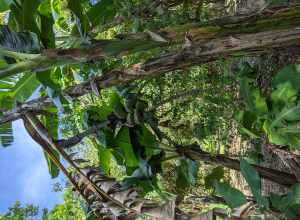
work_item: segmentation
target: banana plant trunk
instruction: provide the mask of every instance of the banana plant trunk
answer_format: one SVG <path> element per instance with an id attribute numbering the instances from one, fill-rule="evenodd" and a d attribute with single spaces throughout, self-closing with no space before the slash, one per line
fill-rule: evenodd
<path id="1" fill-rule="evenodd" d="M 220 154 L 212 155 L 206 152 L 201 150 L 199 146 L 195 145 L 196 146 L 187 147 L 183 147 L 178 149 L 178 153 L 196 161 L 201 161 L 221 166 L 239 171 L 240 171 L 240 162 L 239 160 L 230 158 Z M 298 182 L 296 176 L 292 174 L 264 167 L 259 166 L 257 165 L 253 165 L 253 168 L 258 172 L 261 177 L 267 179 L 284 186 L 289 187 L 297 183 Z"/>
<path id="2" fill-rule="evenodd" d="M 260 14 L 227 17 L 209 22 L 205 27 L 195 23 L 160 30 L 153 32 L 138 33 L 130 35 L 122 35 L 118 36 L 119 40 L 106 41 L 96 42 L 87 48 L 62 50 L 58 49 L 53 49 L 44 51 L 36 58 L 38 62 L 33 59 L 19 63 L 16 68 L 12 67 L 0 70 L 0 77 L 18 73 L 19 69 L 23 71 L 28 70 L 34 71 L 36 68 L 44 70 L 54 66 L 69 63 L 76 63 L 85 62 L 91 60 L 124 55 L 130 53 L 146 50 L 150 48 L 179 44 L 183 45 L 183 49 L 178 52 L 172 52 L 149 60 L 143 63 L 136 64 L 129 68 L 112 70 L 87 82 L 76 85 L 63 91 L 63 94 L 75 99 L 88 93 L 92 92 L 93 84 L 100 89 L 118 85 L 123 85 L 132 81 L 160 75 L 167 72 L 215 61 L 221 58 L 228 58 L 243 55 L 256 55 L 276 50 L 286 49 L 292 47 L 297 50 L 300 45 L 300 3 L 292 7 L 285 7 L 267 11 Z M 27 103 L 21 104 L 12 110 L 4 111 L 0 119 L 0 123 L 3 123 L 15 120 L 21 117 L 21 113 L 28 111 L 38 112 L 48 106 L 52 105 L 52 100 L 48 97 L 33 100 Z"/>
<path id="3" fill-rule="evenodd" d="M 172 52 L 156 58 L 151 59 L 143 63 L 136 64 L 126 69 L 115 69 L 108 72 L 101 76 L 96 77 L 88 81 L 71 87 L 64 90 L 62 94 L 74 99 L 92 92 L 96 89 L 98 94 L 101 89 L 119 85 L 124 85 L 136 80 L 158 76 L 164 73 L 210 62 L 223 58 L 230 58 L 243 55 L 257 55 L 270 52 L 276 50 L 280 50 L 293 47 L 294 50 L 299 50 L 300 46 L 300 25 L 290 28 L 273 31 L 266 31 L 249 34 L 238 34 L 233 36 L 221 37 L 204 42 L 191 41 L 179 52 Z M 52 100 L 47 97 L 42 97 L 19 105 L 13 110 L 4 111 L 0 119 L 0 123 L 3 123 L 15 120 L 21 117 L 22 113 L 29 111 L 38 112 L 52 105 Z"/>
<path id="4" fill-rule="evenodd" d="M 6 68 L 0 70 L 0 78 L 13 75 L 21 72 L 30 71 L 43 71 L 58 66 L 69 64 L 84 63 L 93 60 L 98 60 L 125 55 L 131 53 L 177 44 L 186 44 L 190 40 L 195 43 L 206 43 L 212 40 L 217 40 L 224 37 L 232 36 L 249 33 L 255 33 L 263 31 L 272 31 L 280 29 L 297 28 L 300 23 L 300 4 L 293 7 L 289 6 L 272 10 L 268 10 L 259 14 L 227 17 L 211 21 L 205 25 L 197 23 L 188 23 L 183 25 L 161 29 L 156 31 L 146 31 L 142 33 L 137 33 L 129 35 L 119 35 L 118 39 L 108 40 L 92 41 L 90 45 L 79 48 L 61 49 L 48 49 L 43 51 L 32 59 L 10 65 Z M 0 50 L 2 55 L 9 55 L 9 51 Z M 23 57 L 24 53 L 19 55 Z"/>

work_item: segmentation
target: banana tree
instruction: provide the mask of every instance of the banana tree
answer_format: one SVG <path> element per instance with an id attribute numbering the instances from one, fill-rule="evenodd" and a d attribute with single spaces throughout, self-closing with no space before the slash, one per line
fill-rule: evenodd
<path id="1" fill-rule="evenodd" d="M 57 167 L 63 172 L 76 189 L 90 204 L 98 217 L 129 219 L 141 214 L 162 219 L 187 219 L 192 218 L 176 210 L 173 200 L 163 206 L 139 199 L 131 188 L 125 191 L 113 180 L 93 169 L 83 169 L 63 150 L 77 144 L 87 135 L 97 132 L 103 128 L 111 135 L 109 141 L 114 142 L 115 137 L 122 136 L 113 143 L 115 148 L 123 150 L 125 161 L 131 169 L 138 167 L 137 155 L 144 156 L 144 152 L 131 148 L 131 137 L 148 134 L 140 119 L 140 112 L 129 109 L 125 117 L 115 109 L 115 115 L 111 116 L 114 123 L 96 125 L 85 132 L 75 136 L 69 140 L 57 140 L 48 128 L 51 121 L 57 118 L 57 110 L 53 110 L 53 106 L 60 107 L 63 102 L 77 100 L 82 96 L 93 93 L 98 96 L 104 88 L 128 84 L 136 80 L 159 76 L 165 73 L 211 62 L 223 58 L 229 58 L 244 55 L 259 55 L 269 51 L 299 46 L 300 38 L 300 5 L 295 5 L 275 8 L 263 11 L 259 14 L 228 17 L 203 23 L 189 23 L 166 26 L 156 29 L 140 28 L 140 32 L 129 34 L 114 34 L 118 27 L 109 32 L 99 31 L 99 25 L 110 24 L 127 1 L 99 1 L 95 4 L 85 0 L 78 1 L 72 0 L 59 1 L 55 0 L 15 0 L 5 2 L 5 5 L 0 7 L 1 12 L 9 9 L 8 26 L 1 27 L 0 40 L 0 77 L 1 83 L 0 106 L 2 110 L 0 123 L 10 123 L 14 120 L 22 118 L 29 133 L 43 148 L 53 177 L 58 174 Z M 180 175 L 197 173 L 195 160 L 200 160 L 217 164 L 233 169 L 240 169 L 241 162 L 221 155 L 211 156 L 204 151 L 190 147 L 167 150 L 186 159 L 181 161 L 185 169 L 180 171 Z M 262 176 L 284 185 L 289 186 L 297 182 L 294 175 L 255 166 L 255 170 Z M 13 141 L 11 124 L 4 124 L 0 138 L 2 145 L 7 146 Z M 67 77 L 77 72 L 88 73 L 83 82 L 72 77 L 67 87 L 56 78 Z M 28 101 L 29 98 L 39 85 L 43 86 L 41 97 Z M 158 161 L 164 156 L 162 150 L 156 155 L 148 149 L 148 158 Z M 75 171 L 71 174 L 59 160 L 61 155 Z M 135 23 L 127 20 L 122 23 L 124 32 L 128 31 L 127 25 L 133 28 Z M 125 63 L 128 57 L 141 56 L 133 62 Z M 37 115 L 46 118 L 47 125 L 43 125 Z M 136 146 L 149 145 L 140 140 L 135 141 Z M 170 1 L 171 6 L 182 3 L 182 1 Z M 110 153 L 102 149 L 102 157 Z M 155 126 L 151 129 L 157 132 L 158 140 L 160 137 Z M 224 189 L 224 185 L 218 185 L 218 189 Z M 112 127 L 115 133 L 111 134 Z M 117 64 L 120 59 L 122 64 Z"/>
<path id="2" fill-rule="evenodd" d="M 90 206 L 94 213 L 99 219 L 103 218 L 112 219 L 133 219 L 139 215 L 145 215 L 159 219 L 190 219 L 196 217 L 184 214 L 177 209 L 173 201 L 169 201 L 163 206 L 153 202 L 141 199 L 133 188 L 124 187 L 111 178 L 106 177 L 105 174 L 97 169 L 89 167 L 81 167 L 79 160 L 74 158 L 66 153 L 66 149 L 71 148 L 80 142 L 83 138 L 96 132 L 100 129 L 111 129 L 113 125 L 111 125 L 116 123 L 111 115 L 108 121 L 100 124 L 96 127 L 92 127 L 88 130 L 66 140 L 55 141 L 44 126 L 35 115 L 30 112 L 22 116 L 26 128 L 31 137 L 40 145 L 49 156 L 53 164 L 58 167 L 66 176 L 74 187 L 87 202 Z M 199 146 L 195 145 L 191 146 L 181 146 L 173 149 L 172 153 L 177 154 L 179 158 L 183 156 L 192 159 L 219 165 L 232 169 L 246 171 L 241 167 L 242 162 L 222 155 L 217 155 L 213 156 L 201 150 Z M 253 166 L 255 172 L 263 177 L 283 185 L 288 186 L 294 185 L 297 181 L 295 176 L 283 172 L 258 166 Z M 198 216 L 211 216 L 211 218 L 215 215 L 222 216 L 226 216 L 225 212 L 217 209 L 211 212 Z M 71 165 L 73 171 L 69 172 L 60 161 L 56 151 Z M 120 113 L 114 112 L 121 118 L 125 118 Z M 123 123 L 129 126 L 129 121 Z M 171 148 L 166 149 L 162 148 L 170 152 Z M 127 121 L 131 117 L 126 117 Z"/>
<path id="3" fill-rule="evenodd" d="M 87 82 L 70 87 L 62 92 L 66 96 L 76 98 L 93 91 L 98 94 L 101 89 L 113 86 L 126 84 L 131 82 L 134 80 L 157 76 L 164 73 L 184 68 L 195 65 L 203 64 L 217 60 L 220 57 L 235 57 L 238 53 L 256 55 L 261 54 L 269 50 L 282 48 L 284 46 L 297 46 L 300 38 L 300 33 L 299 29 L 292 28 L 283 30 L 264 32 L 252 34 L 245 34 L 234 37 L 227 37 L 211 41 L 207 43 L 195 44 L 185 49 L 180 52 L 176 52 L 152 59 L 144 63 L 138 63 L 129 68 L 112 70 L 101 76 L 94 78 Z M 11 111 L 4 112 L 0 120 L 2 123 L 14 120 L 20 117 L 20 113 L 28 110 L 35 111 L 39 111 L 52 104 L 49 98 L 46 97 L 31 101 L 22 105 L 22 104 Z"/>
<path id="4" fill-rule="evenodd" d="M 138 193 L 134 188 L 125 188 L 113 178 L 106 177 L 105 174 L 96 168 L 90 167 L 81 167 L 75 162 L 77 161 L 67 154 L 64 148 L 71 148 L 66 143 L 70 143 L 74 145 L 74 141 L 65 141 L 65 143 L 63 147 L 56 143 L 38 118 L 31 113 L 23 114 L 23 119 L 25 127 L 29 134 L 43 149 L 48 155 L 53 163 L 62 171 L 74 188 L 82 197 L 87 202 L 97 219 L 134 219 L 141 215 L 147 216 L 155 219 L 168 220 L 185 220 L 199 218 L 197 219 L 207 218 L 212 219 L 216 216 L 226 216 L 225 210 L 215 209 L 208 213 L 197 215 L 191 215 L 185 214 L 176 208 L 175 200 L 168 201 L 162 204 L 141 198 Z M 69 171 L 60 161 L 56 153 L 56 151 L 69 163 L 73 171 Z M 78 139 L 78 134 L 75 138 L 71 138 L 71 140 Z M 83 134 L 79 135 L 83 138 Z M 84 134 L 87 135 L 89 132 Z"/>
<path id="5" fill-rule="evenodd" d="M 14 76 L 18 73 L 29 71 L 38 73 L 26 73 L 24 77 L 27 84 L 35 84 L 24 90 L 30 93 L 36 89 L 36 78 L 46 86 L 54 89 L 56 93 L 60 91 L 60 87 L 53 82 L 52 78 L 60 72 L 54 71 L 44 71 L 59 66 L 101 60 L 155 48 L 179 44 L 183 45 L 184 50 L 157 57 L 146 62 L 136 64 L 126 69 L 115 69 L 108 71 L 102 76 L 94 78 L 89 81 L 67 89 L 63 91 L 61 96 L 69 97 L 74 99 L 91 91 L 98 93 L 99 89 L 121 84 L 125 84 L 134 80 L 147 77 L 151 77 L 171 71 L 213 61 L 222 57 L 231 57 L 241 53 L 255 55 L 273 49 L 298 45 L 299 32 L 297 28 L 299 24 L 299 5 L 276 8 L 256 16 L 248 15 L 228 17 L 212 21 L 205 25 L 200 25 L 196 23 L 167 28 L 155 31 L 146 31 L 141 33 L 120 35 L 114 40 L 95 40 L 88 38 L 75 38 L 79 43 L 78 47 L 68 48 L 54 48 L 56 40 L 52 29 L 48 29 L 49 35 L 43 34 L 43 25 L 39 31 L 35 19 L 39 18 L 49 25 L 53 25 L 54 21 L 50 11 L 53 10 L 60 15 L 62 12 L 59 4 L 52 9 L 47 7 L 47 1 L 40 5 L 37 1 L 33 1 L 33 14 L 29 16 L 30 21 L 34 21 L 32 25 L 25 24 L 20 18 L 20 14 L 25 13 L 21 7 L 30 7 L 26 1 L 20 3 L 18 1 L 10 4 L 11 13 L 9 18 L 19 26 L 10 25 L 16 29 L 28 31 L 20 34 L 19 39 L 10 37 L 11 41 L 15 39 L 20 42 L 26 43 L 27 51 L 18 45 L 18 50 L 12 51 L 16 46 L 12 47 L 2 44 L 1 53 L 6 59 L 18 61 L 11 63 L 4 62 L 5 65 L 1 68 L 0 73 L 6 82 L 10 80 L 7 76 Z M 4 111 L 0 121 L 4 123 L 18 118 L 20 113 L 27 110 L 39 111 L 52 104 L 49 98 L 42 98 L 19 106 L 10 111 Z M 74 1 L 68 1 L 69 11 L 84 24 L 90 19 L 89 13 L 80 12 L 82 6 L 74 7 Z M 7 101 L 7 95 L 0 100 L 5 100 L 7 110 L 13 106 L 6 104 L 15 102 L 18 89 L 8 95 L 13 97 L 12 101 Z M 99 9 L 99 5 L 107 8 L 109 3 L 101 2 L 91 7 L 90 11 Z M 18 35 L 4 26 L 3 30 L 7 36 Z M 10 38 L 5 38 L 8 43 Z M 27 99 L 21 98 L 21 102 Z M 29 38 L 24 41 L 25 37 Z"/>
<path id="6" fill-rule="evenodd" d="M 138 193 L 132 189 L 124 189 L 113 179 L 105 177 L 100 171 L 94 168 L 80 168 L 65 151 L 65 150 L 57 145 L 38 118 L 30 113 L 26 113 L 23 117 L 24 124 L 29 134 L 47 153 L 50 157 L 53 163 L 58 166 L 75 188 L 91 206 L 96 216 L 100 219 L 104 218 L 111 219 L 133 219 L 138 215 L 142 214 L 159 219 L 174 219 L 175 213 L 175 201 L 168 202 L 163 206 L 156 205 L 152 203 L 138 199 Z M 70 165 L 75 170 L 71 174 L 59 160 L 54 150 L 57 150 L 60 154 Z"/>
<path id="7" fill-rule="evenodd" d="M 2 78 L 22 72 L 29 71 L 39 72 L 59 66 L 69 64 L 73 64 L 99 60 L 131 53 L 180 43 L 185 46 L 190 45 L 192 41 L 200 50 L 214 48 L 219 50 L 223 48 L 218 42 L 227 40 L 222 37 L 230 36 L 231 45 L 223 45 L 230 52 L 229 48 L 234 47 L 238 44 L 244 44 L 243 39 L 239 42 L 240 34 L 251 33 L 256 33 L 262 31 L 269 31 L 276 35 L 276 30 L 292 28 L 291 30 L 299 25 L 300 19 L 298 16 L 300 9 L 297 7 L 288 7 L 275 10 L 270 14 L 263 14 L 263 16 L 250 16 L 230 17 L 219 20 L 212 21 L 208 26 L 201 26 L 198 24 L 187 24 L 172 28 L 167 28 L 153 32 L 148 30 L 143 33 L 138 33 L 130 35 L 119 35 L 120 40 L 95 40 L 91 39 L 88 43 L 84 42 L 78 48 L 62 49 L 43 49 L 37 54 L 30 54 L 16 53 L 3 49 L 0 51 L 2 55 L 12 56 L 20 60 L 18 63 L 9 65 L 0 72 L 0 78 Z M 274 37 L 274 39 L 280 38 L 288 38 L 284 42 L 274 42 L 274 44 L 280 43 L 288 47 L 291 40 L 297 40 L 297 38 L 291 39 L 287 36 L 282 35 Z M 257 35 L 252 35 L 251 39 L 256 41 L 265 36 Z M 267 49 L 263 42 L 252 46 Z M 241 52 L 247 52 L 248 47 L 240 48 Z M 217 41 L 208 45 L 204 44 L 212 41 L 211 40 Z M 220 51 L 218 56 L 226 55 Z M 208 57 L 210 54 L 203 53 Z M 297 35 L 296 32 L 291 33 Z M 203 45 L 199 44 L 200 41 Z"/>

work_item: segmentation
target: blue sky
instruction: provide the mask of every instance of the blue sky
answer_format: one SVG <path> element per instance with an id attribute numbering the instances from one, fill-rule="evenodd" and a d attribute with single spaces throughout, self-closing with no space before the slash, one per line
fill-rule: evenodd
<path id="1" fill-rule="evenodd" d="M 22 204 L 32 204 L 37 205 L 41 208 L 46 208 L 50 209 L 62 201 L 62 194 L 53 191 L 53 184 L 59 181 L 62 182 L 62 177 L 60 176 L 54 180 L 50 177 L 45 159 L 42 150 L 39 145 L 35 143 L 27 133 L 21 120 L 13 122 L 14 138 L 14 142 L 10 147 L 6 148 L 0 147 L 0 214 L 3 214 L 9 206 L 13 205 L 16 200 L 20 200 Z"/>

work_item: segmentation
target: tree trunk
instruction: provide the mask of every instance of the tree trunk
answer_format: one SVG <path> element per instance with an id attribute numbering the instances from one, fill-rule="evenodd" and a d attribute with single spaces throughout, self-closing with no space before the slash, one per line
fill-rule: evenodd
<path id="1" fill-rule="evenodd" d="M 257 55 L 271 51 L 291 47 L 298 48 L 300 45 L 300 24 L 298 29 L 297 27 L 282 30 L 261 32 L 252 34 L 243 34 L 215 39 L 205 43 L 193 43 L 188 47 L 184 48 L 181 52 L 174 52 L 149 60 L 144 63 L 134 65 L 130 68 L 122 70 L 113 70 L 102 76 L 97 77 L 91 80 L 69 88 L 63 91 L 63 94 L 75 99 L 88 93 L 92 92 L 95 87 L 99 89 L 120 85 L 123 85 L 135 80 L 157 76 L 167 72 L 215 61 L 221 58 L 228 58 L 240 55 Z M 4 112 L 0 119 L 0 123 L 3 123 L 15 120 L 20 118 L 21 114 L 28 111 L 32 111 L 36 112 L 44 109 L 52 104 L 51 98 L 44 97 L 19 105 L 15 109 Z"/>
<path id="2" fill-rule="evenodd" d="M 205 162 L 222 166 L 227 168 L 236 170 L 240 171 L 240 161 L 235 159 L 230 158 L 220 154 L 214 155 L 212 155 L 208 153 L 201 150 L 199 146 L 195 145 L 197 146 L 188 147 L 184 147 L 178 148 L 178 152 L 183 155 L 191 159 Z M 254 169 L 258 172 L 260 176 L 264 178 L 272 181 L 284 186 L 290 187 L 291 186 L 298 182 L 295 176 L 291 174 L 272 169 L 263 167 L 256 165 L 252 165 Z"/>
<path id="3" fill-rule="evenodd" d="M 230 36 L 236 37 L 235 35 L 250 33 L 255 33 L 262 31 L 284 29 L 293 27 L 295 28 L 300 25 L 300 6 L 286 7 L 264 13 L 244 16 L 227 17 L 209 22 L 206 26 L 196 23 L 162 29 L 155 32 L 147 31 L 144 33 L 138 33 L 130 35 L 119 35 L 120 40 L 102 40 L 81 48 L 61 49 L 52 49 L 44 50 L 39 56 L 25 61 L 10 65 L 6 68 L 0 70 L 0 78 L 10 76 L 21 72 L 30 71 L 43 71 L 58 66 L 69 64 L 74 64 L 87 62 L 93 60 L 98 60 L 122 55 L 164 46 L 179 44 L 186 44 L 187 39 L 191 40 L 194 44 L 203 43 L 207 43 L 213 40 L 218 40 L 223 37 Z"/>

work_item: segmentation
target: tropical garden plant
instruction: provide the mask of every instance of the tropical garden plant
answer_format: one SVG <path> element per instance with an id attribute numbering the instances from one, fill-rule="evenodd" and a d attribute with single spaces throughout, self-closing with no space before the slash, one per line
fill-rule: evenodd
<path id="1" fill-rule="evenodd" d="M 2 0 L 0 7 L 2 23 L 0 27 L 0 144 L 7 148 L 13 141 L 12 121 L 22 119 L 28 133 L 43 149 L 51 177 L 55 178 L 62 172 L 77 196 L 72 206 L 58 206 L 51 212 L 44 211 L 43 219 L 66 218 L 59 212 L 66 212 L 79 206 L 77 201 L 84 201 L 83 212 L 72 212 L 73 218 L 102 219 L 135 219 L 139 218 L 168 219 L 229 219 L 299 219 L 300 201 L 299 107 L 299 88 L 300 67 L 295 63 L 281 70 L 273 77 L 270 88 L 271 92 L 263 95 L 256 83 L 256 71 L 246 63 L 240 64 L 237 71 L 231 65 L 244 57 L 258 57 L 276 51 L 298 51 L 300 39 L 300 4 L 284 1 L 266 1 L 263 7 L 245 14 L 234 14 L 224 1 L 182 1 L 170 0 L 160 1 L 138 0 Z M 233 124 L 238 124 L 239 130 L 246 138 L 258 140 L 261 145 L 276 153 L 287 165 L 290 172 L 266 167 L 245 157 L 228 155 L 228 138 Z M 203 212 L 194 212 L 182 205 L 189 191 L 201 188 L 205 195 L 203 210 L 210 199 L 215 206 Z M 252 196 L 247 196 L 229 183 L 228 169 L 240 171 L 249 186 Z M 266 195 L 262 192 L 261 177 L 286 187 L 287 193 Z M 223 8 L 217 11 L 217 6 L 223 3 Z M 206 163 L 213 165 L 206 170 Z M 202 165 L 205 173 L 201 174 Z"/>

